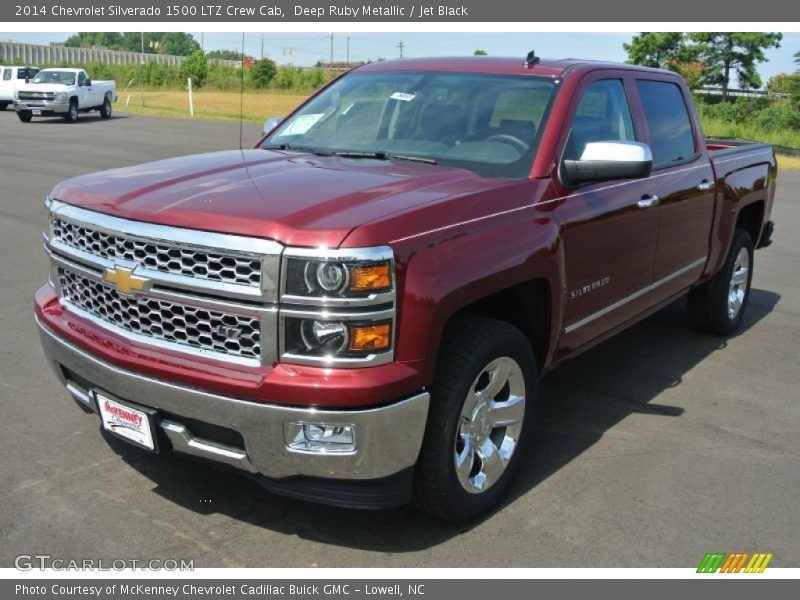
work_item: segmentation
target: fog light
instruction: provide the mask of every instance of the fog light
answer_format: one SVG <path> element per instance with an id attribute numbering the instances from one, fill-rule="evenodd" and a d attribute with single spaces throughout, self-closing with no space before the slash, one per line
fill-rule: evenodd
<path id="1" fill-rule="evenodd" d="M 334 424 L 287 422 L 284 426 L 284 433 L 286 445 L 289 449 L 299 451 L 321 453 L 339 453 L 354 452 L 356 448 L 356 431 L 354 425 L 346 424 Z"/>

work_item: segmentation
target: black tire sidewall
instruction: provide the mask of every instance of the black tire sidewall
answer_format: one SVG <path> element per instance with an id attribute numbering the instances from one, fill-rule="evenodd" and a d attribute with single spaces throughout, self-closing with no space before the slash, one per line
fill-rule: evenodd
<path id="1" fill-rule="evenodd" d="M 18 115 L 19 120 L 25 123 L 31 122 L 32 118 L 32 112 L 30 111 L 20 111 L 19 110 Z"/>
<path id="2" fill-rule="evenodd" d="M 538 384 L 534 356 L 529 344 L 522 334 L 513 335 L 513 329 L 509 328 L 508 334 L 491 339 L 477 352 L 472 355 L 457 386 L 447 389 L 435 384 L 433 392 L 439 396 L 434 401 L 446 402 L 445 423 L 437 454 L 437 471 L 443 475 L 442 490 L 453 513 L 452 518 L 459 521 L 470 520 L 490 509 L 506 491 L 521 456 L 525 451 L 530 435 L 538 394 Z M 507 467 L 497 482 L 484 492 L 476 494 L 466 491 L 458 480 L 454 460 L 455 444 L 460 415 L 470 387 L 478 375 L 491 361 L 504 356 L 512 359 L 520 366 L 525 382 L 525 412 L 518 444 Z"/>
<path id="3" fill-rule="evenodd" d="M 750 234 L 743 230 L 738 229 L 735 233 L 730 252 L 723 270 L 724 278 L 723 294 L 721 300 L 724 304 L 724 314 L 728 322 L 728 327 L 731 331 L 737 328 L 742 319 L 748 304 L 751 293 L 751 285 L 754 269 L 754 246 Z M 745 292 L 744 300 L 735 318 L 731 320 L 728 314 L 728 293 L 735 266 L 737 256 L 742 248 L 747 248 L 749 261 L 747 282 Z"/>
<path id="4" fill-rule="evenodd" d="M 110 102 L 107 97 L 104 101 L 100 111 L 101 117 L 107 119 L 111 117 L 112 113 L 112 108 Z"/>
<path id="5" fill-rule="evenodd" d="M 75 123 L 78 119 L 78 106 L 76 102 L 71 101 L 68 111 L 65 116 L 65 119 L 70 123 Z"/>

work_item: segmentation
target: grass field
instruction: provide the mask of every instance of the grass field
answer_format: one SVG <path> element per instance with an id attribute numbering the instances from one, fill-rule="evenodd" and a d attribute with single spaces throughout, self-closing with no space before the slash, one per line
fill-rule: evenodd
<path id="1" fill-rule="evenodd" d="M 194 119 L 239 121 L 241 105 L 245 121 L 261 123 L 266 119 L 275 116 L 285 116 L 306 98 L 307 94 L 287 92 L 245 92 L 241 98 L 238 92 L 222 92 L 201 90 L 194 93 Z M 132 89 L 120 94 L 116 110 L 148 115 L 178 118 L 189 118 L 188 92 L 173 90 L 144 90 L 144 106 L 140 89 Z M 709 136 L 744 138 L 800 149 L 800 132 L 791 130 L 769 131 L 744 124 L 730 124 L 710 119 L 703 119 L 704 132 Z M 779 161 L 781 169 L 800 170 L 800 157 L 780 156 Z"/>
<path id="2" fill-rule="evenodd" d="M 241 107 L 244 120 L 261 123 L 268 118 L 275 116 L 285 116 L 306 98 L 307 94 L 269 92 L 265 93 L 246 92 L 241 96 L 236 92 L 221 92 L 200 90 L 193 93 L 195 118 L 210 120 L 239 120 Z M 143 106 L 141 90 L 131 89 L 119 95 L 116 110 L 162 117 L 190 118 L 188 96 L 187 91 L 156 90 L 158 91 L 145 90 Z"/>
<path id="3" fill-rule="evenodd" d="M 707 136 L 716 137 L 728 137 L 755 140 L 786 147 L 800 149 L 800 131 L 788 129 L 784 130 L 769 130 L 744 124 L 736 124 L 726 123 L 714 119 L 704 118 L 702 122 L 704 132 Z"/>

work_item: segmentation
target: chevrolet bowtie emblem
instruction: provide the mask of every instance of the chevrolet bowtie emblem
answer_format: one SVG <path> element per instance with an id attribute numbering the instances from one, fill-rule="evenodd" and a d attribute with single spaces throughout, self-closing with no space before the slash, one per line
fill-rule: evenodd
<path id="1" fill-rule="evenodd" d="M 147 291 L 152 283 L 150 279 L 139 277 L 133 274 L 133 269 L 129 269 L 122 267 L 117 266 L 105 269 L 103 276 L 103 280 L 115 286 L 120 293 L 129 294 L 136 292 Z"/>

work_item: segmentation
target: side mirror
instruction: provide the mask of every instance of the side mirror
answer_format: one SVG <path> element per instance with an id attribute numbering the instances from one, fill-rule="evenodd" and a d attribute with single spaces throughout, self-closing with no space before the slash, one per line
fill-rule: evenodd
<path id="1" fill-rule="evenodd" d="M 602 141 L 587 143 L 579 160 L 564 160 L 562 164 L 562 179 L 566 183 L 574 185 L 620 179 L 628 179 L 645 178 L 650 175 L 653 161 L 651 149 L 647 144 L 629 141 Z"/>
<path id="2" fill-rule="evenodd" d="M 263 126 L 263 134 L 267 134 L 271 132 L 278 125 L 279 125 L 283 118 L 275 116 L 266 120 Z"/>
<path id="3" fill-rule="evenodd" d="M 84 86 L 89 87 L 92 85 L 91 79 L 87 77 L 84 81 Z"/>

